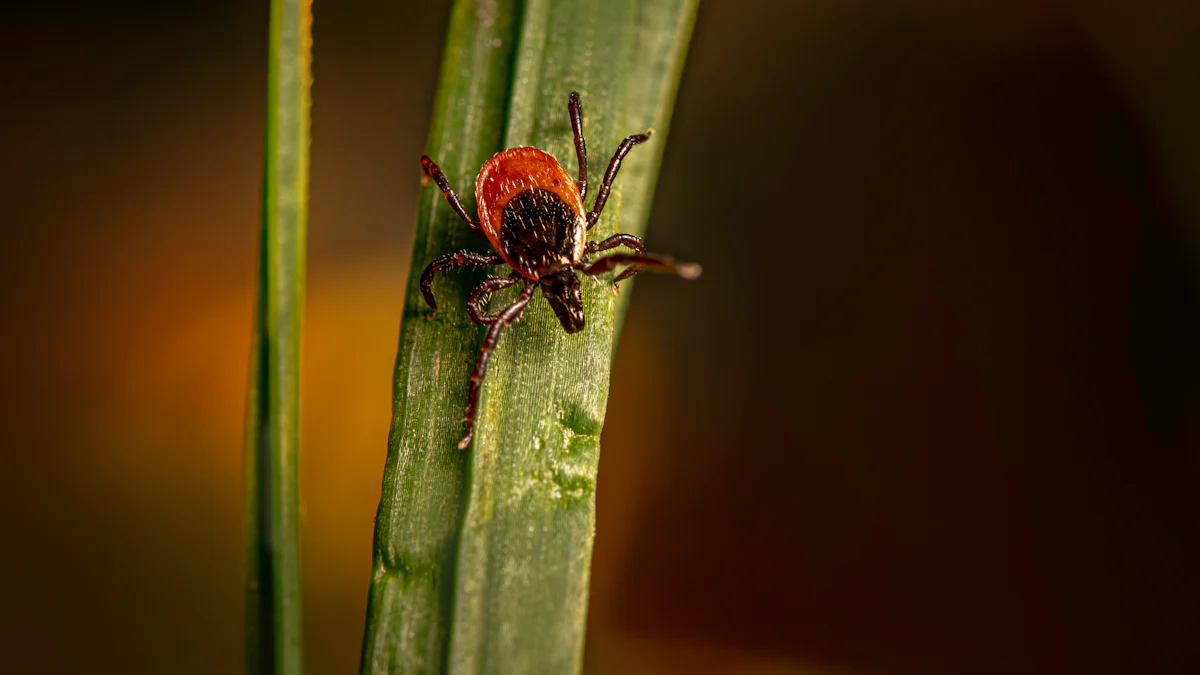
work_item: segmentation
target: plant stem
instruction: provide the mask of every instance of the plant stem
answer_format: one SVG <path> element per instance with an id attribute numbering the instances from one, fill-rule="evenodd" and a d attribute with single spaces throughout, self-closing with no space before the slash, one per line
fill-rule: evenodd
<path id="1" fill-rule="evenodd" d="M 437 673 L 443 671 L 451 619 L 454 560 L 461 522 L 465 454 L 454 448 L 462 429 L 468 379 L 478 342 L 478 330 L 462 310 L 465 294 L 479 274 L 467 272 L 443 275 L 434 286 L 441 311 L 430 321 L 417 281 L 425 265 L 438 254 L 480 244 L 451 210 L 436 187 L 429 187 L 420 194 L 414 247 L 394 378 L 393 417 L 375 533 L 374 558 L 362 659 L 362 673 Z M 475 176 L 483 162 L 501 147 L 510 87 L 519 2 L 512 0 L 484 1 L 460 0 L 454 4 L 442 65 L 427 153 L 442 167 L 456 191 L 470 204 Z"/>
<path id="2" fill-rule="evenodd" d="M 246 665 L 247 673 L 296 675 L 302 672 L 298 454 L 300 341 L 304 295 L 309 139 L 311 20 L 310 3 L 303 0 L 273 0 L 271 4 L 266 137 L 259 284 L 249 397 L 245 469 L 247 541 L 246 562 Z"/>
<path id="3" fill-rule="evenodd" d="M 435 256 L 458 249 L 488 250 L 451 211 L 435 186 L 422 191 L 395 377 L 394 414 L 379 512 L 363 659 L 363 673 L 567 673 L 580 671 L 593 534 L 596 469 L 617 321 L 630 291 L 615 299 L 606 280 L 583 280 L 587 329 L 566 336 L 545 303 L 535 297 L 519 323 L 502 334 L 485 381 L 473 447 L 466 455 L 457 451 L 469 377 L 482 335 L 463 310 L 464 295 L 485 272 L 458 272 L 441 275 L 433 286 L 440 310 L 431 322 L 418 289 L 419 274 Z M 654 127 L 656 136 L 629 154 L 592 240 L 620 231 L 639 235 L 644 231 L 697 0 L 459 0 L 455 4 L 441 74 L 429 149 L 470 211 L 475 174 L 490 155 L 508 146 L 535 145 L 553 153 L 572 174 L 575 155 L 566 107 L 572 89 L 583 95 L 593 186 L 622 137 Z M 510 290 L 493 299 L 493 310 L 513 300 Z"/>
<path id="4" fill-rule="evenodd" d="M 600 434 L 606 406 L 618 308 L 631 294 L 614 297 L 607 282 L 597 280 L 584 283 L 587 329 L 567 336 L 545 302 L 532 302 L 519 323 L 505 333 L 489 367 L 471 459 L 468 504 L 460 540 L 456 584 L 451 673 L 569 673 L 581 670 L 595 515 L 595 493 Z M 531 0 L 526 2 L 505 146 L 532 145 L 548 150 L 573 170 L 573 142 L 566 112 L 567 93 L 581 91 L 594 181 L 623 137 L 653 127 L 657 132 L 650 142 L 634 149 L 626 159 L 601 221 L 588 235 L 597 241 L 617 231 L 643 234 L 696 4 L 686 0 Z M 511 301 L 503 296 L 492 307 Z"/>

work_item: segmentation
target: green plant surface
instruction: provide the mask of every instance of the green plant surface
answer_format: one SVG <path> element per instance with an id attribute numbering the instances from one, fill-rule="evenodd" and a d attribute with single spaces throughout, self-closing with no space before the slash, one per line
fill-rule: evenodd
<path id="1" fill-rule="evenodd" d="M 466 454 L 454 449 L 465 430 L 462 420 L 469 377 L 484 330 L 469 321 L 463 305 L 466 293 L 487 271 L 451 272 L 434 281 L 440 311 L 431 321 L 418 289 L 419 274 L 435 256 L 462 248 L 488 250 L 453 214 L 433 185 L 422 191 L 395 377 L 394 414 L 377 529 L 362 671 L 376 673 L 567 673 L 581 670 L 595 513 L 596 470 L 618 317 L 630 291 L 614 296 L 606 278 L 583 280 L 587 329 L 567 336 L 543 299 L 535 297 L 518 323 L 503 333 L 483 386 L 473 446 Z M 472 211 L 474 177 L 487 157 L 506 147 L 533 145 L 551 152 L 574 175 L 576 163 L 566 101 L 572 89 L 582 93 L 592 186 L 597 186 L 611 155 L 623 137 L 653 127 L 656 135 L 628 155 L 601 220 L 588 236 L 596 240 L 617 232 L 644 233 L 697 0 L 528 0 L 524 2 L 456 1 L 442 67 L 428 152 Z M 493 297 L 493 311 L 514 301 L 511 289 Z"/>
<path id="2" fill-rule="evenodd" d="M 362 665 L 363 673 L 439 673 L 443 668 L 449 634 L 454 561 L 460 528 L 466 454 L 454 448 L 461 435 L 468 379 L 479 341 L 478 329 L 461 310 L 469 287 L 479 275 L 468 272 L 446 275 L 434 286 L 442 311 L 431 321 L 417 284 L 425 264 L 441 253 L 481 244 L 451 210 L 435 186 L 420 193 L 414 246 L 394 375 L 393 416 L 376 529 Z M 427 153 L 436 159 L 454 187 L 471 205 L 475 175 L 485 160 L 501 148 L 511 79 L 519 3 L 514 0 L 475 2 L 459 0 L 453 7 L 443 58 Z"/>
<path id="3" fill-rule="evenodd" d="M 246 672 L 294 675 L 302 672 L 300 551 L 299 544 L 299 382 L 301 324 L 304 300 L 309 150 L 311 19 L 310 3 L 305 0 L 275 0 L 271 1 L 266 135 L 261 223 L 259 288 L 253 344 L 244 471 L 247 539 L 246 562 Z"/>

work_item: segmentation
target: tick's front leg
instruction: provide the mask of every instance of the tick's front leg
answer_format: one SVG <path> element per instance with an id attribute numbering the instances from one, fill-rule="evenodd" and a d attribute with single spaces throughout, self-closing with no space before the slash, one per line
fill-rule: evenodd
<path id="1" fill-rule="evenodd" d="M 454 211 L 471 229 L 476 235 L 486 239 L 486 235 L 481 225 L 467 213 L 454 190 L 450 186 L 448 181 L 438 165 L 427 156 L 422 156 L 421 161 L 423 170 L 436 184 Z"/>
<path id="2" fill-rule="evenodd" d="M 621 165 L 622 161 L 632 147 L 648 140 L 653 131 L 648 129 L 645 133 L 629 136 L 620 144 L 616 152 L 610 161 L 599 189 L 592 209 L 587 216 L 587 228 L 590 229 L 596 224 L 605 205 L 611 191 L 612 184 L 616 177 Z"/>
<path id="3" fill-rule="evenodd" d="M 578 164 L 578 176 L 577 185 L 579 189 L 581 202 L 586 200 L 588 189 L 586 141 L 583 131 L 583 117 L 582 106 L 579 93 L 574 91 L 570 93 L 568 110 L 573 132 Z"/>

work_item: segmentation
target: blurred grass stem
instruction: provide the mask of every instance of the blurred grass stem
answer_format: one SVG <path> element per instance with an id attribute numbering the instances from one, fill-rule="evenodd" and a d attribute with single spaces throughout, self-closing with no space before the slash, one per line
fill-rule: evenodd
<path id="1" fill-rule="evenodd" d="M 308 0 L 271 0 L 266 136 L 260 245 L 260 268 L 249 397 L 245 470 L 247 540 L 246 561 L 246 667 L 247 673 L 296 675 L 302 672 L 298 454 L 300 340 L 304 299 L 309 141 L 311 10 Z"/>

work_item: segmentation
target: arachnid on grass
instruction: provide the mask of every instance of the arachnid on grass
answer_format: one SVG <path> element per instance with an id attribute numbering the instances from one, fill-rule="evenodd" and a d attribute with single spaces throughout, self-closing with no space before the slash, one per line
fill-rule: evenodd
<path id="1" fill-rule="evenodd" d="M 472 291 L 466 301 L 469 317 L 476 323 L 489 326 L 471 377 L 465 420 L 468 431 L 457 447 L 464 450 L 470 445 L 481 383 L 486 373 L 488 360 L 502 330 L 518 318 L 539 286 L 568 335 L 584 329 L 585 321 L 576 270 L 589 275 L 604 273 L 623 263 L 629 266 L 612 280 L 615 293 L 619 282 L 633 276 L 643 268 L 674 273 L 689 280 L 698 277 L 702 269 L 696 263 L 678 263 L 669 257 L 647 253 L 642 239 L 631 234 L 616 234 L 600 242 L 587 242 L 587 232 L 596 224 L 607 200 L 622 161 L 632 147 L 648 140 L 653 130 L 625 138 L 610 161 L 590 212 L 584 206 L 588 188 L 587 157 L 579 93 L 571 92 L 568 106 L 578 161 L 578 179 L 574 181 L 552 155 L 534 147 L 518 147 L 500 151 L 485 163 L 475 181 L 479 223 L 469 216 L 438 166 L 426 155 L 421 160 L 424 172 L 434 180 L 457 215 L 479 236 L 489 240 L 495 252 L 482 254 L 465 250 L 440 256 L 428 265 L 421 276 L 420 287 L 427 304 L 436 312 L 436 302 L 431 289 L 433 275 L 450 267 L 507 264 L 513 271 L 506 276 L 489 276 Z M 496 314 L 484 314 L 491 293 L 520 283 L 524 285 L 516 301 Z M 620 246 L 631 248 L 636 254 L 616 253 L 590 261 L 587 256 Z"/>

